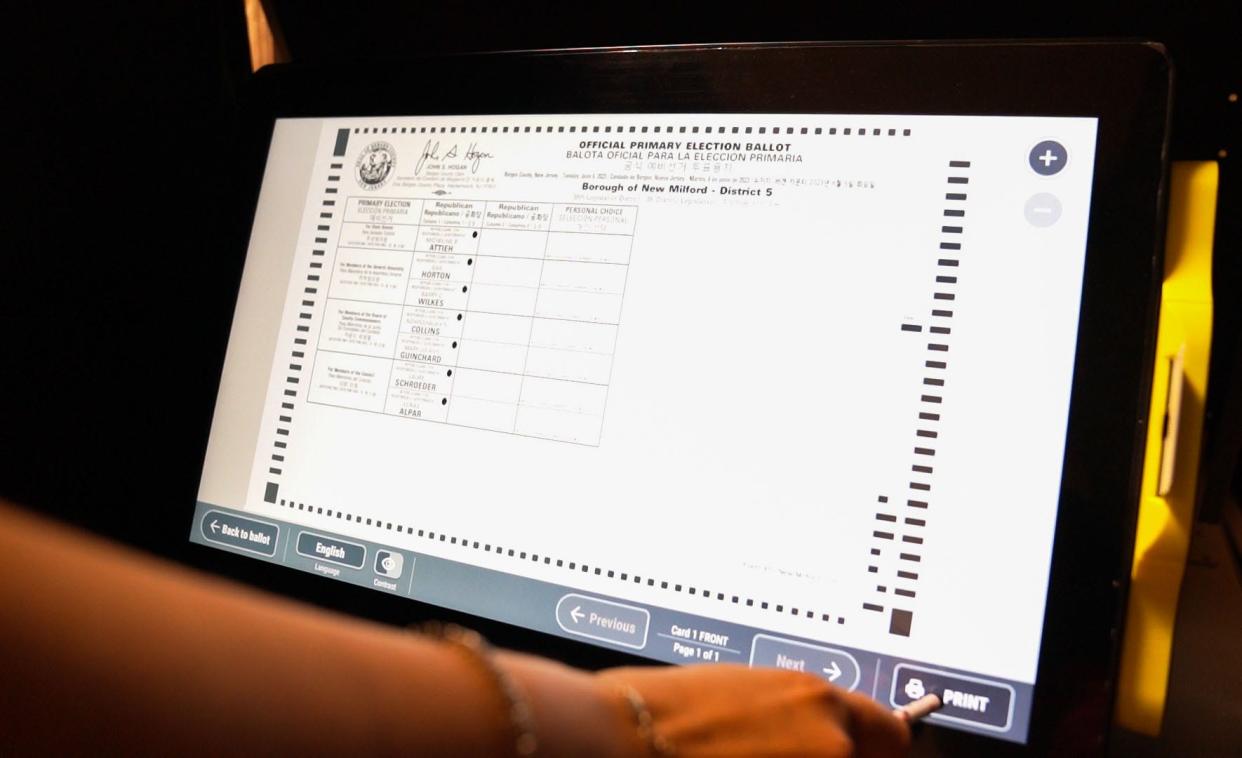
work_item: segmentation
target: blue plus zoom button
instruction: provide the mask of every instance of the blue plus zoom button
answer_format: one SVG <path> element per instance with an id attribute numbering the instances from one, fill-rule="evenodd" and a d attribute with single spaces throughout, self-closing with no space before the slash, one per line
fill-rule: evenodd
<path id="1" fill-rule="evenodd" d="M 358 569 L 365 565 L 366 546 L 331 537 L 304 531 L 299 534 L 296 547 L 297 553 L 305 557 Z"/>
<path id="2" fill-rule="evenodd" d="M 215 510 L 209 510 L 203 517 L 200 523 L 201 533 L 206 541 L 269 557 L 274 557 L 280 529 L 277 525 Z"/>
<path id="3" fill-rule="evenodd" d="M 1031 168 L 1038 174 L 1042 176 L 1051 176 L 1057 174 L 1068 164 L 1068 154 L 1066 148 L 1060 143 L 1054 140 L 1044 140 L 1035 145 L 1028 154 L 1028 161 Z"/>

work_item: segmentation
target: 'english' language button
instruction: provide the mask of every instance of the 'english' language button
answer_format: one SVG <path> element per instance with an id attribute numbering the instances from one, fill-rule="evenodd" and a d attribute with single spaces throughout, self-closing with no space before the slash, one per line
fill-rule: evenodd
<path id="1" fill-rule="evenodd" d="M 296 550 L 299 555 L 317 560 L 329 562 L 357 569 L 365 566 L 366 546 L 331 537 L 304 531 L 298 535 Z"/>

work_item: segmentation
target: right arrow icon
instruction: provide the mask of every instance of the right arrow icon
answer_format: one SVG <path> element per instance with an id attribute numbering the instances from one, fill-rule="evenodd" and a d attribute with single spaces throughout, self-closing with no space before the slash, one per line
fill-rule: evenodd
<path id="1" fill-rule="evenodd" d="M 834 682 L 841 676 L 842 672 L 836 661 L 832 661 L 830 667 L 825 667 L 821 670 L 827 675 L 830 682 Z"/>

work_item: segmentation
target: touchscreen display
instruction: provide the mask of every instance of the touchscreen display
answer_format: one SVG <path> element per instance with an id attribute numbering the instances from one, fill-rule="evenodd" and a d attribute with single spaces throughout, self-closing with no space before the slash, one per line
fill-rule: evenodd
<path id="1" fill-rule="evenodd" d="M 947 705 L 930 719 L 948 727 L 1024 742 L 1036 676 L 1069 410 L 1096 138 L 1096 119 L 962 116 L 683 114 L 281 119 L 275 123 L 221 383 L 191 537 L 194 541 L 385 592 L 671 663 L 731 662 L 802 670 L 896 706 L 936 691 Z"/>

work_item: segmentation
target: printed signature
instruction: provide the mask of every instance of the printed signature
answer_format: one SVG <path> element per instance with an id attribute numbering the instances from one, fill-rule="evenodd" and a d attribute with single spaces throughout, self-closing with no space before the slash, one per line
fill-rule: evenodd
<path id="1" fill-rule="evenodd" d="M 437 163 L 458 157 L 458 145 L 454 144 L 441 156 L 441 143 L 436 140 L 428 140 L 416 165 L 414 171 L 415 176 L 420 174 L 423 168 L 428 162 Z M 476 173 L 481 163 L 485 159 L 494 157 L 493 154 L 479 150 L 476 143 L 471 143 L 462 157 L 470 163 L 471 173 Z"/>

